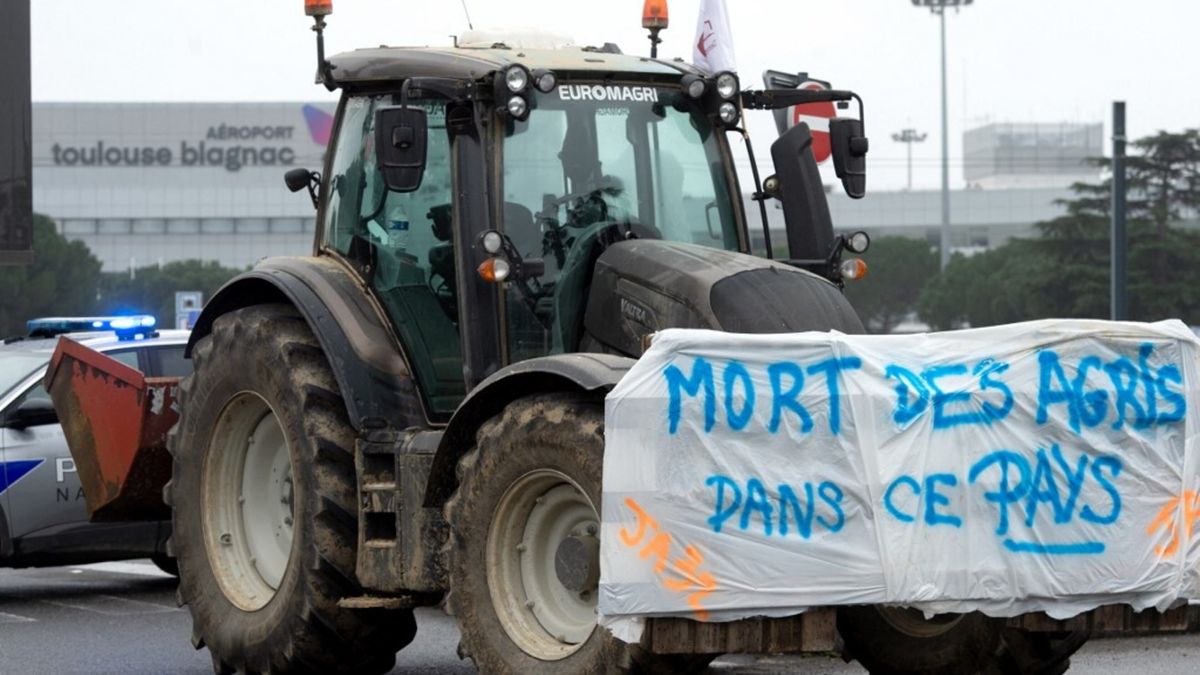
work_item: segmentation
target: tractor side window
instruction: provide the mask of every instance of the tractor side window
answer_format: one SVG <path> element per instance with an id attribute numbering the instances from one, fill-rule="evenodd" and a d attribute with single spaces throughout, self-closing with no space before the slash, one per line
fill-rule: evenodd
<path id="1" fill-rule="evenodd" d="M 546 267 L 545 274 L 535 282 L 542 288 L 551 289 L 565 261 L 567 242 L 557 237 L 544 237 L 542 224 L 548 221 L 561 221 L 567 217 L 568 204 L 554 202 L 552 198 L 569 190 L 561 163 L 545 161 L 546 149 L 563 149 L 567 128 L 567 113 L 562 110 L 546 110 L 539 113 L 537 125 L 526 125 L 506 143 L 504 150 L 505 171 L 503 229 L 523 258 L 543 259 Z M 507 339 L 510 363 L 564 350 L 554 348 L 553 318 L 556 314 L 553 295 L 547 292 L 532 295 L 528 289 L 535 281 L 510 283 L 506 289 Z"/>
<path id="2" fill-rule="evenodd" d="M 359 209 L 362 202 L 362 194 L 368 173 L 364 164 L 364 151 L 363 142 L 371 124 L 372 100 L 365 97 L 356 97 L 346 100 L 332 167 L 325 213 L 325 244 L 348 256 L 353 238 L 360 228 Z"/>
<path id="3" fill-rule="evenodd" d="M 430 99 L 409 99 L 409 105 L 425 107 L 428 131 L 426 167 L 418 191 L 402 193 L 389 190 L 376 163 L 374 122 L 377 109 L 399 105 L 399 95 L 385 95 L 351 98 L 346 105 L 334 160 L 327 208 L 326 243 L 349 258 L 369 267 L 368 279 L 402 341 L 415 376 L 429 408 L 436 413 L 452 413 L 465 394 L 458 316 L 452 230 L 450 145 L 445 122 L 445 103 Z"/>

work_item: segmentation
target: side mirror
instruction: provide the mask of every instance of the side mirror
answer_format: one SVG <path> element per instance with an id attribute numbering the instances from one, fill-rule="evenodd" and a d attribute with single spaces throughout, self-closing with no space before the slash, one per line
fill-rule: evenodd
<path id="1" fill-rule="evenodd" d="M 292 192 L 297 192 L 308 187 L 312 181 L 313 173 L 304 168 L 296 168 L 286 172 L 284 177 L 287 188 Z"/>
<path id="2" fill-rule="evenodd" d="M 776 171 L 774 180 L 768 179 L 774 186 L 767 191 L 778 197 L 783 207 L 790 259 L 802 261 L 824 274 L 825 264 L 833 250 L 835 238 L 828 204 L 822 179 L 812 151 L 812 137 L 808 125 L 802 122 L 792 127 L 771 145 L 771 153 Z"/>
<path id="3" fill-rule="evenodd" d="M 307 188 L 309 192 L 314 208 L 318 208 L 318 196 L 317 189 L 320 183 L 320 174 L 308 170 L 304 168 L 296 168 L 286 172 L 284 177 L 287 188 L 292 192 L 297 192 L 303 189 Z"/>
<path id="4" fill-rule="evenodd" d="M 21 403 L 5 420 L 5 426 L 19 430 L 23 430 L 29 427 L 58 423 L 58 415 L 51 402 L 46 399 L 30 399 Z"/>
<path id="5" fill-rule="evenodd" d="M 409 107 L 392 107 L 377 110 L 375 120 L 375 143 L 377 164 L 384 177 L 385 183 L 389 190 L 403 193 L 416 191 L 420 187 L 426 162 L 427 140 L 427 119 L 424 109 Z"/>
<path id="6" fill-rule="evenodd" d="M 832 154 L 836 176 L 842 181 L 846 194 L 853 199 L 861 199 L 865 194 L 866 166 L 866 156 L 869 146 L 868 139 L 864 136 L 863 124 L 860 119 L 836 117 L 830 121 L 830 137 Z"/>

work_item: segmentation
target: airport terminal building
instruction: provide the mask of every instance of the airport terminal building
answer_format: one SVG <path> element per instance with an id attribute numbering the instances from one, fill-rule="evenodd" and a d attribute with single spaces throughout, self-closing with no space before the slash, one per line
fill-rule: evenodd
<path id="1" fill-rule="evenodd" d="M 321 169 L 333 122 L 334 102 L 248 103 L 33 103 L 34 209 L 54 219 L 64 236 L 84 242 L 108 272 L 187 259 L 209 260 L 242 269 L 269 255 L 301 255 L 311 251 L 316 214 L 307 195 L 288 192 L 282 175 L 291 168 Z M 1070 197 L 1069 183 L 1088 176 L 1079 158 L 1101 154 L 1099 125 L 990 125 L 964 135 L 972 160 L 964 177 L 972 187 L 952 192 L 952 244 L 965 252 L 999 245 L 1011 237 L 1034 235 L 1034 223 L 1062 214 L 1058 200 Z M 865 229 L 874 236 L 893 234 L 938 241 L 941 195 L 935 190 L 872 192 L 862 201 L 848 200 L 836 186 L 829 193 L 834 225 L 841 230 Z M 752 239 L 762 241 L 757 209 L 746 196 Z M 782 242 L 782 213 L 774 203 L 768 215 Z M 1025 176 L 1035 155 L 1036 176 Z M 743 179 L 743 190 L 752 191 L 748 177 Z M 774 139 L 757 139 L 760 146 Z"/>
<path id="2" fill-rule="evenodd" d="M 86 243 L 108 272 L 191 258 L 217 261 L 231 267 L 245 267 L 268 255 L 310 253 L 316 214 L 306 193 L 293 194 L 284 187 L 283 174 L 295 166 L 320 170 L 332 126 L 335 103 L 33 103 L 34 210 L 53 218 L 64 236 Z"/>

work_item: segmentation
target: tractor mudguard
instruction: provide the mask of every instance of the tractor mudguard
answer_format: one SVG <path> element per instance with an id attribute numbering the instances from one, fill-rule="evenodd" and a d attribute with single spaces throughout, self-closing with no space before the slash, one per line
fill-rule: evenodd
<path id="1" fill-rule="evenodd" d="M 565 391 L 594 392 L 601 396 L 613 388 L 634 363 L 634 359 L 617 355 L 593 353 L 574 353 L 535 358 L 509 365 L 488 377 L 471 391 L 452 417 L 439 443 L 430 472 L 425 494 L 424 507 L 441 507 L 456 489 L 458 483 L 456 468 L 459 460 L 473 445 L 477 430 L 485 421 L 500 413 L 508 403 L 527 395 Z"/>
<path id="2" fill-rule="evenodd" d="M 399 429 L 414 425 L 428 426 L 428 417 L 422 409 L 415 383 L 401 347 L 391 332 L 385 319 L 359 281 L 334 260 L 321 257 L 278 257 L 265 259 L 221 288 L 205 306 L 194 327 L 187 349 L 188 357 L 196 342 L 210 333 L 216 317 L 241 308 L 262 303 L 285 302 L 296 307 L 312 329 L 327 358 L 345 402 L 351 423 L 358 432 L 365 427 L 392 426 Z"/>

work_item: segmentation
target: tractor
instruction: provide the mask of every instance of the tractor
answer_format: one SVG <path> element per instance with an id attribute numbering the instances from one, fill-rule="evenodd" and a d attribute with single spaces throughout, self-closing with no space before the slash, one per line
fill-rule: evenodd
<path id="1" fill-rule="evenodd" d="M 645 349 L 650 335 L 665 328 L 700 328 L 747 333 L 865 330 L 841 288 L 866 272 L 859 255 L 870 244 L 866 234 L 835 235 L 808 127 L 797 123 L 770 145 L 774 171 L 744 192 L 733 160 L 733 141 L 747 141 L 746 112 L 828 101 L 859 115 L 833 118 L 829 130 L 836 173 L 849 196 L 864 196 L 866 143 L 859 96 L 844 90 L 745 89 L 735 72 L 706 73 L 680 61 L 623 54 L 614 44 L 578 48 L 550 34 L 471 32 L 445 48 L 368 48 L 325 58 L 322 38 L 330 2 L 306 0 L 318 43 L 317 82 L 341 93 L 331 144 L 320 172 L 297 167 L 286 174 L 286 187 L 311 197 L 317 224 L 312 256 L 267 258 L 220 289 L 200 314 L 187 349 L 195 368 L 174 394 L 179 416 L 167 440 L 173 470 L 162 496 L 174 513 L 170 547 L 180 571 L 179 598 L 193 616 L 193 645 L 210 649 L 216 673 L 385 673 L 415 634 L 414 607 L 443 605 L 461 628 L 460 655 L 493 673 L 696 672 L 721 652 L 830 650 L 838 632 L 846 652 L 877 672 L 1056 671 L 1082 640 L 1060 633 L 1028 633 L 981 614 L 933 617 L 895 608 L 851 607 L 811 611 L 802 625 L 785 619 L 717 623 L 650 618 L 644 642 L 627 645 L 596 624 L 605 396 Z M 777 254 L 766 215 L 778 202 L 786 222 L 786 244 Z"/>

